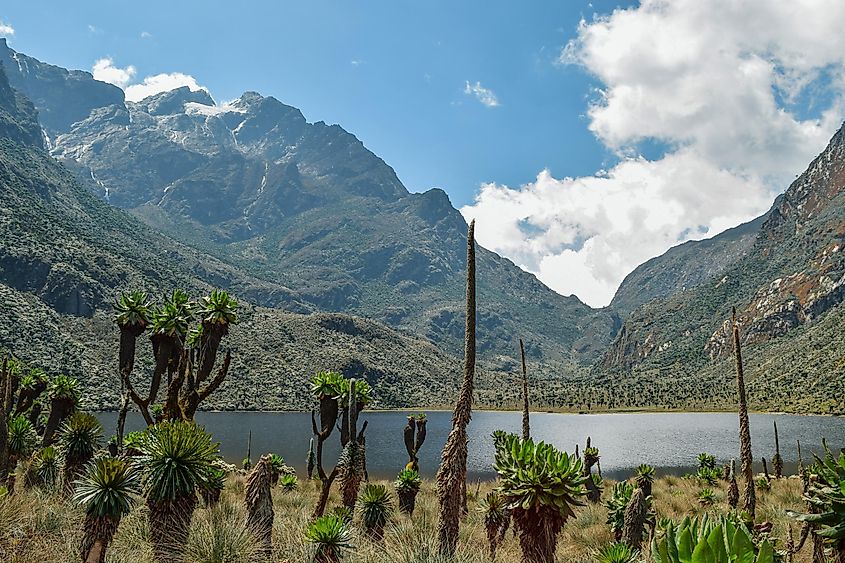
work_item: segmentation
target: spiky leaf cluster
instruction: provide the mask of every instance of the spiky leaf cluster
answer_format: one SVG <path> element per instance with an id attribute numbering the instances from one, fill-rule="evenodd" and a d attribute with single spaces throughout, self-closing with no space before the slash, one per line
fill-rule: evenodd
<path id="1" fill-rule="evenodd" d="M 506 432 L 502 430 L 495 430 L 492 432 L 492 436 L 494 448 L 497 452 L 501 448 L 505 447 L 507 443 L 509 438 L 516 436 L 515 434 Z"/>
<path id="2" fill-rule="evenodd" d="M 27 456 L 33 452 L 37 444 L 38 438 L 35 429 L 30 421 L 22 415 L 18 415 L 10 420 L 7 425 L 8 447 L 9 454 L 19 458 Z"/>
<path id="3" fill-rule="evenodd" d="M 93 461 L 88 465 L 84 476 L 75 482 L 75 489 L 73 497 L 74 502 L 84 507 L 88 515 L 100 517 L 118 518 L 129 513 L 134 503 L 134 498 L 139 492 L 139 474 L 136 468 L 129 462 L 122 458 L 103 457 Z"/>
<path id="4" fill-rule="evenodd" d="M 41 368 L 30 368 L 21 376 L 19 384 L 19 389 L 24 390 L 31 390 L 36 388 L 40 384 L 48 382 L 47 374 Z"/>
<path id="5" fill-rule="evenodd" d="M 595 447 L 589 447 L 584 449 L 583 456 L 584 462 L 590 465 L 596 464 L 600 458 L 599 449 Z"/>
<path id="6" fill-rule="evenodd" d="M 509 518 L 509 513 L 506 500 L 498 491 L 492 491 L 480 500 L 477 510 L 484 515 L 484 521 L 486 526 L 495 525 L 499 525 Z"/>
<path id="7" fill-rule="evenodd" d="M 364 379 L 355 380 L 355 404 L 367 406 L 372 400 L 372 388 Z M 340 388 L 340 394 L 338 400 L 341 408 L 347 407 L 350 393 L 351 380 L 343 378 L 339 384 Z"/>
<path id="8" fill-rule="evenodd" d="M 120 326 L 128 326 L 133 325 L 141 327 L 146 327 L 150 322 L 150 313 L 151 303 L 146 293 L 141 291 L 133 291 L 124 294 L 119 297 L 113 306 L 115 317 L 115 322 Z"/>
<path id="9" fill-rule="evenodd" d="M 416 470 L 410 469 L 405 469 L 400 471 L 394 483 L 394 487 L 398 492 L 413 491 L 419 491 L 421 484 L 421 479 L 419 474 Z"/>
<path id="10" fill-rule="evenodd" d="M 840 541 L 845 540 L 845 450 L 839 452 L 839 456 L 835 456 L 825 442 L 824 445 L 825 452 L 823 457 L 815 456 L 815 462 L 811 468 L 811 473 L 814 477 L 805 497 L 807 501 L 813 505 L 818 513 L 812 514 L 805 514 L 789 513 L 793 518 L 815 525 L 817 535 L 829 541 Z"/>
<path id="11" fill-rule="evenodd" d="M 177 306 L 171 302 L 167 302 L 162 307 L 155 311 L 153 318 L 152 330 L 154 334 L 162 335 L 170 337 L 184 338 L 188 331 L 188 326 L 192 319 L 190 312 L 185 308 Z"/>
<path id="12" fill-rule="evenodd" d="M 340 373 L 331 371 L 318 372 L 312 379 L 311 390 L 313 396 L 319 398 L 325 397 L 330 398 L 340 398 L 344 390 L 344 382 L 348 387 L 348 382 Z"/>
<path id="13" fill-rule="evenodd" d="M 50 399 L 61 400 L 67 400 L 75 404 L 79 403 L 81 397 L 78 380 L 68 375 L 61 374 L 54 377 L 50 382 L 48 389 L 48 395 Z"/>
<path id="14" fill-rule="evenodd" d="M 341 559 L 345 550 L 354 548 L 351 543 L 352 535 L 351 528 L 344 518 L 332 514 L 320 517 L 313 521 L 306 531 L 306 540 L 316 547 L 315 561 L 329 561 Z"/>
<path id="15" fill-rule="evenodd" d="M 716 469 L 716 460 L 715 456 L 705 453 L 700 453 L 698 456 L 699 469 Z"/>
<path id="16" fill-rule="evenodd" d="M 637 563 L 639 560 L 639 551 L 634 549 L 626 543 L 616 542 L 617 543 L 608 544 L 600 548 L 594 555 L 596 563 Z"/>
<path id="17" fill-rule="evenodd" d="M 706 507 L 712 506 L 717 500 L 716 494 L 714 490 L 710 488 L 703 488 L 697 493 L 696 497 L 700 505 Z"/>
<path id="18" fill-rule="evenodd" d="M 286 464 L 283 457 L 274 453 L 270 454 L 270 464 L 271 472 L 277 477 L 284 475 L 289 474 L 295 470 Z"/>
<path id="19" fill-rule="evenodd" d="M 280 486 L 284 491 L 289 492 L 295 490 L 298 486 L 298 480 L 296 474 L 283 474 L 280 478 Z"/>
<path id="20" fill-rule="evenodd" d="M 102 441 L 103 429 L 97 418 L 90 413 L 76 412 L 61 425 L 59 432 L 58 441 L 60 449 L 65 459 L 72 460 L 89 460 L 101 445 Z"/>
<path id="21" fill-rule="evenodd" d="M 652 465 L 642 464 L 635 469 L 635 478 L 637 485 L 641 487 L 646 484 L 653 483 L 655 478 L 655 469 Z"/>
<path id="22" fill-rule="evenodd" d="M 695 476 L 701 482 L 714 487 L 722 477 L 724 471 L 720 468 L 699 468 Z"/>
<path id="23" fill-rule="evenodd" d="M 211 294 L 202 298 L 197 309 L 197 314 L 202 324 L 216 324 L 221 325 L 238 324 L 237 310 L 239 306 L 238 302 L 225 291 L 219 290 L 213 290 Z"/>
<path id="24" fill-rule="evenodd" d="M 33 468 L 40 482 L 49 487 L 53 486 L 57 482 L 60 466 L 58 452 L 54 446 L 47 446 L 36 453 L 33 458 Z"/>
<path id="25" fill-rule="evenodd" d="M 207 480 L 204 485 L 207 489 L 221 491 L 225 489 L 226 473 L 222 468 L 212 466 L 214 467 L 209 468 Z"/>
<path id="26" fill-rule="evenodd" d="M 145 439 L 147 435 L 145 431 L 133 431 L 128 433 L 124 437 L 124 446 L 128 449 L 135 449 L 140 450 Z"/>
<path id="27" fill-rule="evenodd" d="M 610 526 L 611 531 L 621 533 L 624 525 L 624 518 L 625 510 L 629 502 L 634 490 L 634 485 L 626 481 L 615 483 L 612 489 L 611 497 L 605 502 L 605 506 L 608 510 L 608 514 L 606 523 Z"/>
<path id="28" fill-rule="evenodd" d="M 527 510 L 534 510 L 544 507 L 556 509 L 563 518 L 574 517 L 574 506 L 584 506 L 580 499 L 587 493 L 584 486 L 586 479 L 582 474 L 582 465 L 580 461 L 544 442 L 534 443 L 532 439 L 524 440 L 512 435 L 507 437 L 505 442 L 496 452 L 494 466 L 500 478 L 500 485 L 497 490 L 505 497 L 509 508 Z"/>
<path id="29" fill-rule="evenodd" d="M 139 461 L 144 470 L 144 486 L 147 497 L 155 502 L 172 501 L 178 498 L 192 495 L 197 487 L 211 487 L 212 475 L 211 468 L 219 457 L 217 444 L 212 442 L 212 437 L 201 427 L 192 422 L 180 421 L 165 421 L 152 426 L 147 429 L 145 438 L 136 446 L 141 452 Z"/>
<path id="30" fill-rule="evenodd" d="M 383 528 L 391 518 L 394 512 L 394 506 L 390 495 L 387 489 L 384 485 L 368 483 L 364 486 L 358 498 L 358 504 L 362 522 L 366 529 Z"/>

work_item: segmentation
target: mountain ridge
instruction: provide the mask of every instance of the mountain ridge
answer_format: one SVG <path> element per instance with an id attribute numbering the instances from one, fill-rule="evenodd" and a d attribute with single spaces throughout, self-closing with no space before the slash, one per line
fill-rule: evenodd
<path id="1" fill-rule="evenodd" d="M 99 197 L 127 210 L 154 227 L 261 278 L 281 282 L 317 310 L 346 312 L 383 322 L 407 334 L 422 335 L 453 355 L 462 349 L 465 220 L 441 189 L 409 194 L 391 167 L 340 126 L 307 122 L 299 109 L 250 91 L 226 105 L 216 105 L 206 92 L 181 88 L 134 102 L 120 102 L 92 108 L 88 117 L 52 130 L 50 151 Z M 611 339 L 618 320 L 606 311 L 591 309 L 575 297 L 562 297 L 506 259 L 479 247 L 479 289 L 483 304 L 479 313 L 479 350 L 492 369 L 508 369 L 518 363 L 517 337 L 525 338 L 528 356 L 550 370 L 575 369 L 591 362 Z M 17 79 L 47 104 L 53 99 L 40 94 L 32 72 Z M 91 78 L 90 87 L 98 91 L 103 87 Z M 6 59 L 20 59 L 7 47 Z M 28 59 L 28 68 L 38 68 L 34 59 Z M 39 69 L 38 76 L 56 71 Z"/>
<path id="2" fill-rule="evenodd" d="M 15 196 L 2 210 L 8 241 L 0 254 L 0 290 L 17 309 L 39 311 L 31 318 L 20 314 L 0 328 L 0 345 L 25 343 L 53 363 L 57 358 L 108 380 L 109 349 L 105 342 L 86 353 L 82 338 L 57 338 L 36 321 L 90 338 L 108 330 L 108 296 L 131 285 L 159 289 L 177 282 L 196 292 L 214 286 L 228 288 L 247 303 L 248 328 L 235 341 L 244 358 L 241 377 L 218 408 L 275 408 L 296 406 L 307 398 L 291 387 L 291 398 L 254 396 L 274 370 L 304 385 L 304 373 L 334 364 L 382 383 L 381 394 L 397 405 L 404 387 L 414 390 L 404 405 L 449 401 L 462 344 L 466 221 L 441 189 L 410 194 L 391 167 L 340 126 L 308 122 L 299 109 L 249 90 L 228 104 L 216 105 L 208 92 L 184 87 L 128 103 L 119 88 L 94 80 L 88 72 L 63 70 L 14 51 L 1 41 L 0 59 L 13 89 L 0 86 L 0 133 L 18 144 L 0 144 L 1 178 Z M 685 404 L 711 408 L 732 401 L 718 379 L 729 366 L 730 347 L 725 320 L 732 305 L 738 305 L 744 342 L 748 347 L 750 400 L 805 410 L 828 400 L 832 382 L 845 378 L 844 362 L 828 345 L 845 296 L 843 196 L 845 127 L 763 216 L 707 239 L 681 244 L 635 268 L 622 282 L 609 307 L 593 310 L 575 297 L 560 296 L 506 258 L 478 247 L 480 395 L 491 405 L 509 404 L 511 397 L 500 381 L 519 366 L 517 338 L 524 340 L 539 403 L 573 410 Z M 780 377 L 806 384 L 811 375 L 785 358 L 800 357 L 833 374 L 807 401 L 793 402 L 763 381 L 767 364 L 780 371 Z M 100 238 L 83 237 L 70 219 L 89 225 Z M 281 349 L 292 365 L 266 360 Z M 21 237 L 21 223 L 32 224 L 32 241 Z M 68 236 L 49 232 L 46 216 Z M 798 350 L 816 338 L 824 341 L 810 350 Z M 108 403 L 111 391 L 104 387 L 96 395 Z M 49 343 L 63 351 L 50 359 Z"/>

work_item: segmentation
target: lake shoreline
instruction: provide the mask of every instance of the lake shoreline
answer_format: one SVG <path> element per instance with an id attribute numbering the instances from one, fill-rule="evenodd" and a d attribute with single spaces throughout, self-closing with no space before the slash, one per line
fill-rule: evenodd
<path id="1" fill-rule="evenodd" d="M 724 409 L 700 410 L 666 409 L 630 408 L 626 409 L 599 409 L 590 411 L 558 409 L 551 409 L 531 410 L 529 414 L 593 415 L 635 414 L 739 414 L 737 410 Z M 293 409 L 226 409 L 222 410 L 212 409 L 200 409 L 197 413 L 277 413 L 282 414 L 307 413 L 311 410 Z M 418 413 L 433 412 L 452 412 L 453 408 L 437 407 L 399 407 L 395 408 L 383 408 L 367 409 L 362 412 L 385 412 L 389 413 L 400 412 Z M 844 416 L 839 413 L 805 412 L 777 411 L 759 410 L 749 409 L 750 414 L 830 417 L 835 418 Z M 474 408 L 472 412 L 509 413 L 521 413 L 521 409 L 513 409 L 484 407 L 482 408 Z M 114 413 L 120 409 L 94 409 L 89 412 Z"/>

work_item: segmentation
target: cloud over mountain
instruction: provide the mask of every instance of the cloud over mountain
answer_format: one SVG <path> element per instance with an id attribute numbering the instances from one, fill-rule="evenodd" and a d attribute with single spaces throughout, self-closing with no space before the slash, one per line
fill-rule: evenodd
<path id="1" fill-rule="evenodd" d="M 589 177 L 556 179 L 542 171 L 535 182 L 518 187 L 489 184 L 482 186 L 473 204 L 462 209 L 464 216 L 478 218 L 478 239 L 483 244 L 514 259 L 562 294 L 574 293 L 593 306 L 607 304 L 621 280 L 634 266 L 682 241 L 709 236 L 765 211 L 774 196 L 822 149 L 843 118 L 845 83 L 845 38 L 838 23 L 845 17 L 845 6 L 810 0 L 774 4 L 760 0 L 739 3 L 645 0 L 639 6 L 581 23 L 576 38 L 561 51 L 559 63 L 580 65 L 602 84 L 587 110 L 588 127 L 620 160 L 610 169 Z M 640 146 L 645 141 L 662 148 L 662 155 L 649 161 L 641 155 Z"/>
<path id="2" fill-rule="evenodd" d="M 163 73 L 145 77 L 140 83 L 132 83 L 137 72 L 136 68 L 131 65 L 123 68 L 116 66 L 111 58 L 106 57 L 96 60 L 92 68 L 92 73 L 95 79 L 114 84 L 125 91 L 126 100 L 136 102 L 153 95 L 185 86 L 189 87 L 193 91 L 206 90 L 206 88 L 200 85 L 193 76 L 178 72 L 170 73 Z"/>

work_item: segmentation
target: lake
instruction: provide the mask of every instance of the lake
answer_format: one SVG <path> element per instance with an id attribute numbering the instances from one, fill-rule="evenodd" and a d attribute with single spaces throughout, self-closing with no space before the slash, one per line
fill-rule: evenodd
<path id="1" fill-rule="evenodd" d="M 572 414 L 531 413 L 531 430 L 533 439 L 546 441 L 570 452 L 579 444 L 582 451 L 587 435 L 600 450 L 603 475 L 612 478 L 625 478 L 641 462 L 655 466 L 659 473 L 683 474 L 696 466 L 698 453 L 705 452 L 715 455 L 720 464 L 739 458 L 738 415 L 729 413 L 664 413 Z M 254 463 L 263 453 L 273 452 L 280 455 L 303 476 L 311 430 L 310 413 L 292 412 L 200 412 L 196 418 L 220 443 L 221 454 L 230 462 L 239 464 L 246 454 L 248 432 L 252 430 L 252 458 Z M 811 459 L 811 451 L 820 452 L 822 437 L 835 449 L 845 446 L 845 418 L 775 414 L 752 414 L 750 418 L 756 471 L 762 470 L 761 457 L 771 459 L 774 453 L 773 421 L 777 420 L 782 454 L 788 469 L 794 469 L 797 461 L 796 439 L 801 441 L 805 462 Z M 370 420 L 367 432 L 367 462 L 370 475 L 375 478 L 393 478 L 407 461 L 402 432 L 408 411 L 368 412 L 364 411 L 359 421 Z M 471 480 L 493 478 L 493 451 L 491 433 L 497 429 L 521 433 L 521 412 L 476 411 L 468 429 L 469 439 L 468 473 Z M 421 472 L 429 478 L 435 474 L 443 445 L 451 425 L 451 412 L 428 411 L 427 439 L 419 455 Z M 333 465 L 339 451 L 339 438 L 336 430 L 327 443 L 324 454 L 327 471 Z M 98 413 L 108 436 L 114 433 L 116 412 Z M 137 413 L 130 413 L 126 431 L 143 428 L 143 421 Z"/>

